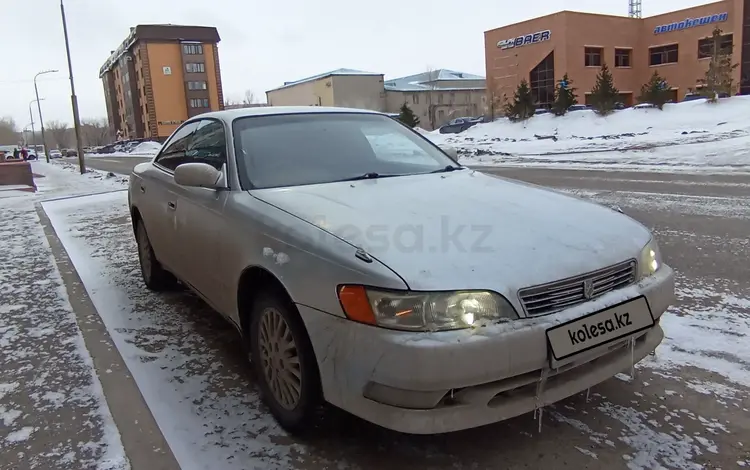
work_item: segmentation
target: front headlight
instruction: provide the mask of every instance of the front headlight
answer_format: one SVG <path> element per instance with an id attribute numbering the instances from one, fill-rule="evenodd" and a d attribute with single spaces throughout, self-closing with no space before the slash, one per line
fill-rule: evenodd
<path id="1" fill-rule="evenodd" d="M 462 329 L 487 325 L 517 319 L 517 314 L 508 301 L 497 293 L 487 291 L 421 292 L 388 291 L 357 286 L 341 286 L 339 290 L 339 297 L 345 313 L 350 319 L 387 328 L 410 331 L 436 331 Z"/>
<path id="2" fill-rule="evenodd" d="M 661 254 L 657 242 L 652 238 L 650 242 L 642 249 L 638 265 L 639 274 L 637 279 L 641 280 L 654 274 L 661 268 L 662 262 Z"/>

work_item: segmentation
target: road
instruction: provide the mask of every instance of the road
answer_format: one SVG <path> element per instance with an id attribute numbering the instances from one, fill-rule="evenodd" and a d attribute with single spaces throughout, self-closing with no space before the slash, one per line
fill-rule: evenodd
<path id="1" fill-rule="evenodd" d="M 622 375 L 546 409 L 540 433 L 537 420 L 528 415 L 479 429 L 442 436 L 404 436 L 381 429 L 334 410 L 316 435 L 304 440 L 291 438 L 277 428 L 257 400 L 235 333 L 193 296 L 183 292 L 162 297 L 148 292 L 141 285 L 124 196 L 113 196 L 100 202 L 81 200 L 80 210 L 67 212 L 73 238 L 65 244 L 68 251 L 99 266 L 80 275 L 117 345 L 129 348 L 128 366 L 144 391 L 144 396 L 179 463 L 190 462 L 197 468 L 204 459 L 221 459 L 225 468 L 252 468 L 271 461 L 281 468 L 504 469 L 547 468 L 733 468 L 750 465 L 750 347 L 750 272 L 745 261 L 750 258 L 750 183 L 748 177 L 546 169 L 503 168 L 484 171 L 549 187 L 618 208 L 654 230 L 665 258 L 677 273 L 678 304 L 662 320 L 667 336 L 657 355 L 642 362 L 635 380 Z M 138 160 L 91 157 L 90 167 L 126 174 Z M 112 280 L 104 287 L 96 283 L 106 277 Z M 164 414 L 161 403 L 170 403 L 169 414 Z"/>

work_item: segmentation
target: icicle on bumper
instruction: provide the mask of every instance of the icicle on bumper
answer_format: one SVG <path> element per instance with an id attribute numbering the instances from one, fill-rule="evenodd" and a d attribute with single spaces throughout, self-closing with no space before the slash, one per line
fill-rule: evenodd
<path id="1" fill-rule="evenodd" d="M 545 367 L 541 371 L 540 377 L 537 386 L 535 401 L 534 414 L 534 419 L 538 419 L 538 433 L 541 433 L 543 411 L 545 404 L 543 400 L 543 396 L 544 390 L 549 373 L 549 369 Z"/>

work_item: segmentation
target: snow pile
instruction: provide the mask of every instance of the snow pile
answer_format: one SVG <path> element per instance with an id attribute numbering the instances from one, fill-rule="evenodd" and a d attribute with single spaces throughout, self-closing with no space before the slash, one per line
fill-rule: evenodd
<path id="1" fill-rule="evenodd" d="M 133 148 L 129 153 L 133 155 L 154 155 L 160 151 L 162 147 L 162 145 L 156 142 L 151 141 L 147 141 L 139 144 Z"/>
<path id="2" fill-rule="evenodd" d="M 750 107 L 750 96 L 738 96 L 712 103 L 702 100 L 666 105 L 663 111 L 651 108 L 640 109 L 628 108 L 603 118 L 588 110 L 571 112 L 562 117 L 546 114 L 535 116 L 523 123 L 513 123 L 504 118 L 491 123 L 477 125 L 460 134 L 440 134 L 436 131 L 425 134 L 434 143 L 456 146 L 464 164 L 473 165 L 552 165 L 624 168 L 641 167 L 668 167 L 672 170 L 682 167 L 701 168 L 718 168 L 750 170 L 750 121 L 746 118 Z"/>

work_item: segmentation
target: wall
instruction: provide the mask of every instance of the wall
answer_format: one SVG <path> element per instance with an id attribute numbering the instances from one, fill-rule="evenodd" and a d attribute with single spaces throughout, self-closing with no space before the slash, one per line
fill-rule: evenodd
<path id="1" fill-rule="evenodd" d="M 335 75 L 327 79 L 332 81 L 333 101 L 335 106 L 362 109 L 384 112 L 386 103 L 383 80 L 383 75 Z"/>
<path id="2" fill-rule="evenodd" d="M 185 88 L 180 44 L 176 42 L 170 43 L 148 43 L 147 48 L 156 119 L 158 136 L 168 136 L 177 128 L 180 123 L 187 119 L 188 113 L 185 98 Z M 164 75 L 163 67 L 171 67 L 171 75 Z M 158 124 L 166 121 L 175 121 L 175 124 Z"/>
<path id="3" fill-rule="evenodd" d="M 486 111 L 486 90 L 449 91 L 436 89 L 436 90 L 414 92 L 386 91 L 386 111 L 390 113 L 398 113 L 404 101 L 420 120 L 419 127 L 428 130 L 432 130 L 441 126 L 456 117 L 483 115 Z M 432 127 L 429 112 L 431 101 L 436 126 Z"/>
<path id="4" fill-rule="evenodd" d="M 678 87 L 678 97 L 682 98 L 689 88 L 695 88 L 697 79 L 705 77 L 710 59 L 698 59 L 698 41 L 711 35 L 716 26 L 722 29 L 724 34 L 733 33 L 734 62 L 739 63 L 742 43 L 742 0 L 727 0 L 644 19 L 644 37 L 648 37 L 647 46 L 679 43 L 679 53 L 678 64 L 673 64 L 649 67 L 646 49 L 641 65 L 644 69 L 640 79 L 644 81 L 656 70 L 672 85 Z M 654 30 L 657 26 L 691 18 L 723 13 L 729 13 L 728 21 L 689 28 L 681 31 L 676 31 L 655 35 Z M 739 66 L 734 72 L 735 83 L 739 83 L 740 77 L 740 71 Z"/>
<path id="5" fill-rule="evenodd" d="M 331 83 L 331 76 L 316 80 L 305 82 L 295 85 L 267 92 L 267 101 L 270 106 L 334 106 L 333 91 L 333 86 L 328 87 L 325 83 Z"/>
<path id="6" fill-rule="evenodd" d="M 530 73 L 550 52 L 554 51 L 556 82 L 567 72 L 577 90 L 580 102 L 584 102 L 586 93 L 593 87 L 599 67 L 586 67 L 584 60 L 585 46 L 604 48 L 603 60 L 610 66 L 616 86 L 621 92 L 632 92 L 634 99 L 639 95 L 641 87 L 656 70 L 677 90 L 679 100 L 696 84 L 696 80 L 703 77 L 708 65 L 708 59 L 698 59 L 698 39 L 710 36 L 716 24 L 705 25 L 667 33 L 653 34 L 656 26 L 695 17 L 729 12 L 729 21 L 717 24 L 724 32 L 734 34 L 735 62 L 740 60 L 742 13 L 741 0 L 727 0 L 644 19 L 570 12 L 562 12 L 485 32 L 485 51 L 488 103 L 505 94 L 510 98 L 521 79 L 529 80 Z M 679 43 L 678 63 L 655 66 L 649 66 L 649 47 L 664 45 Z M 504 50 L 497 47 L 498 41 L 544 30 L 551 30 L 550 40 Z M 631 68 L 615 68 L 615 48 L 632 48 Z M 735 81 L 740 79 L 739 67 L 735 72 Z"/>

